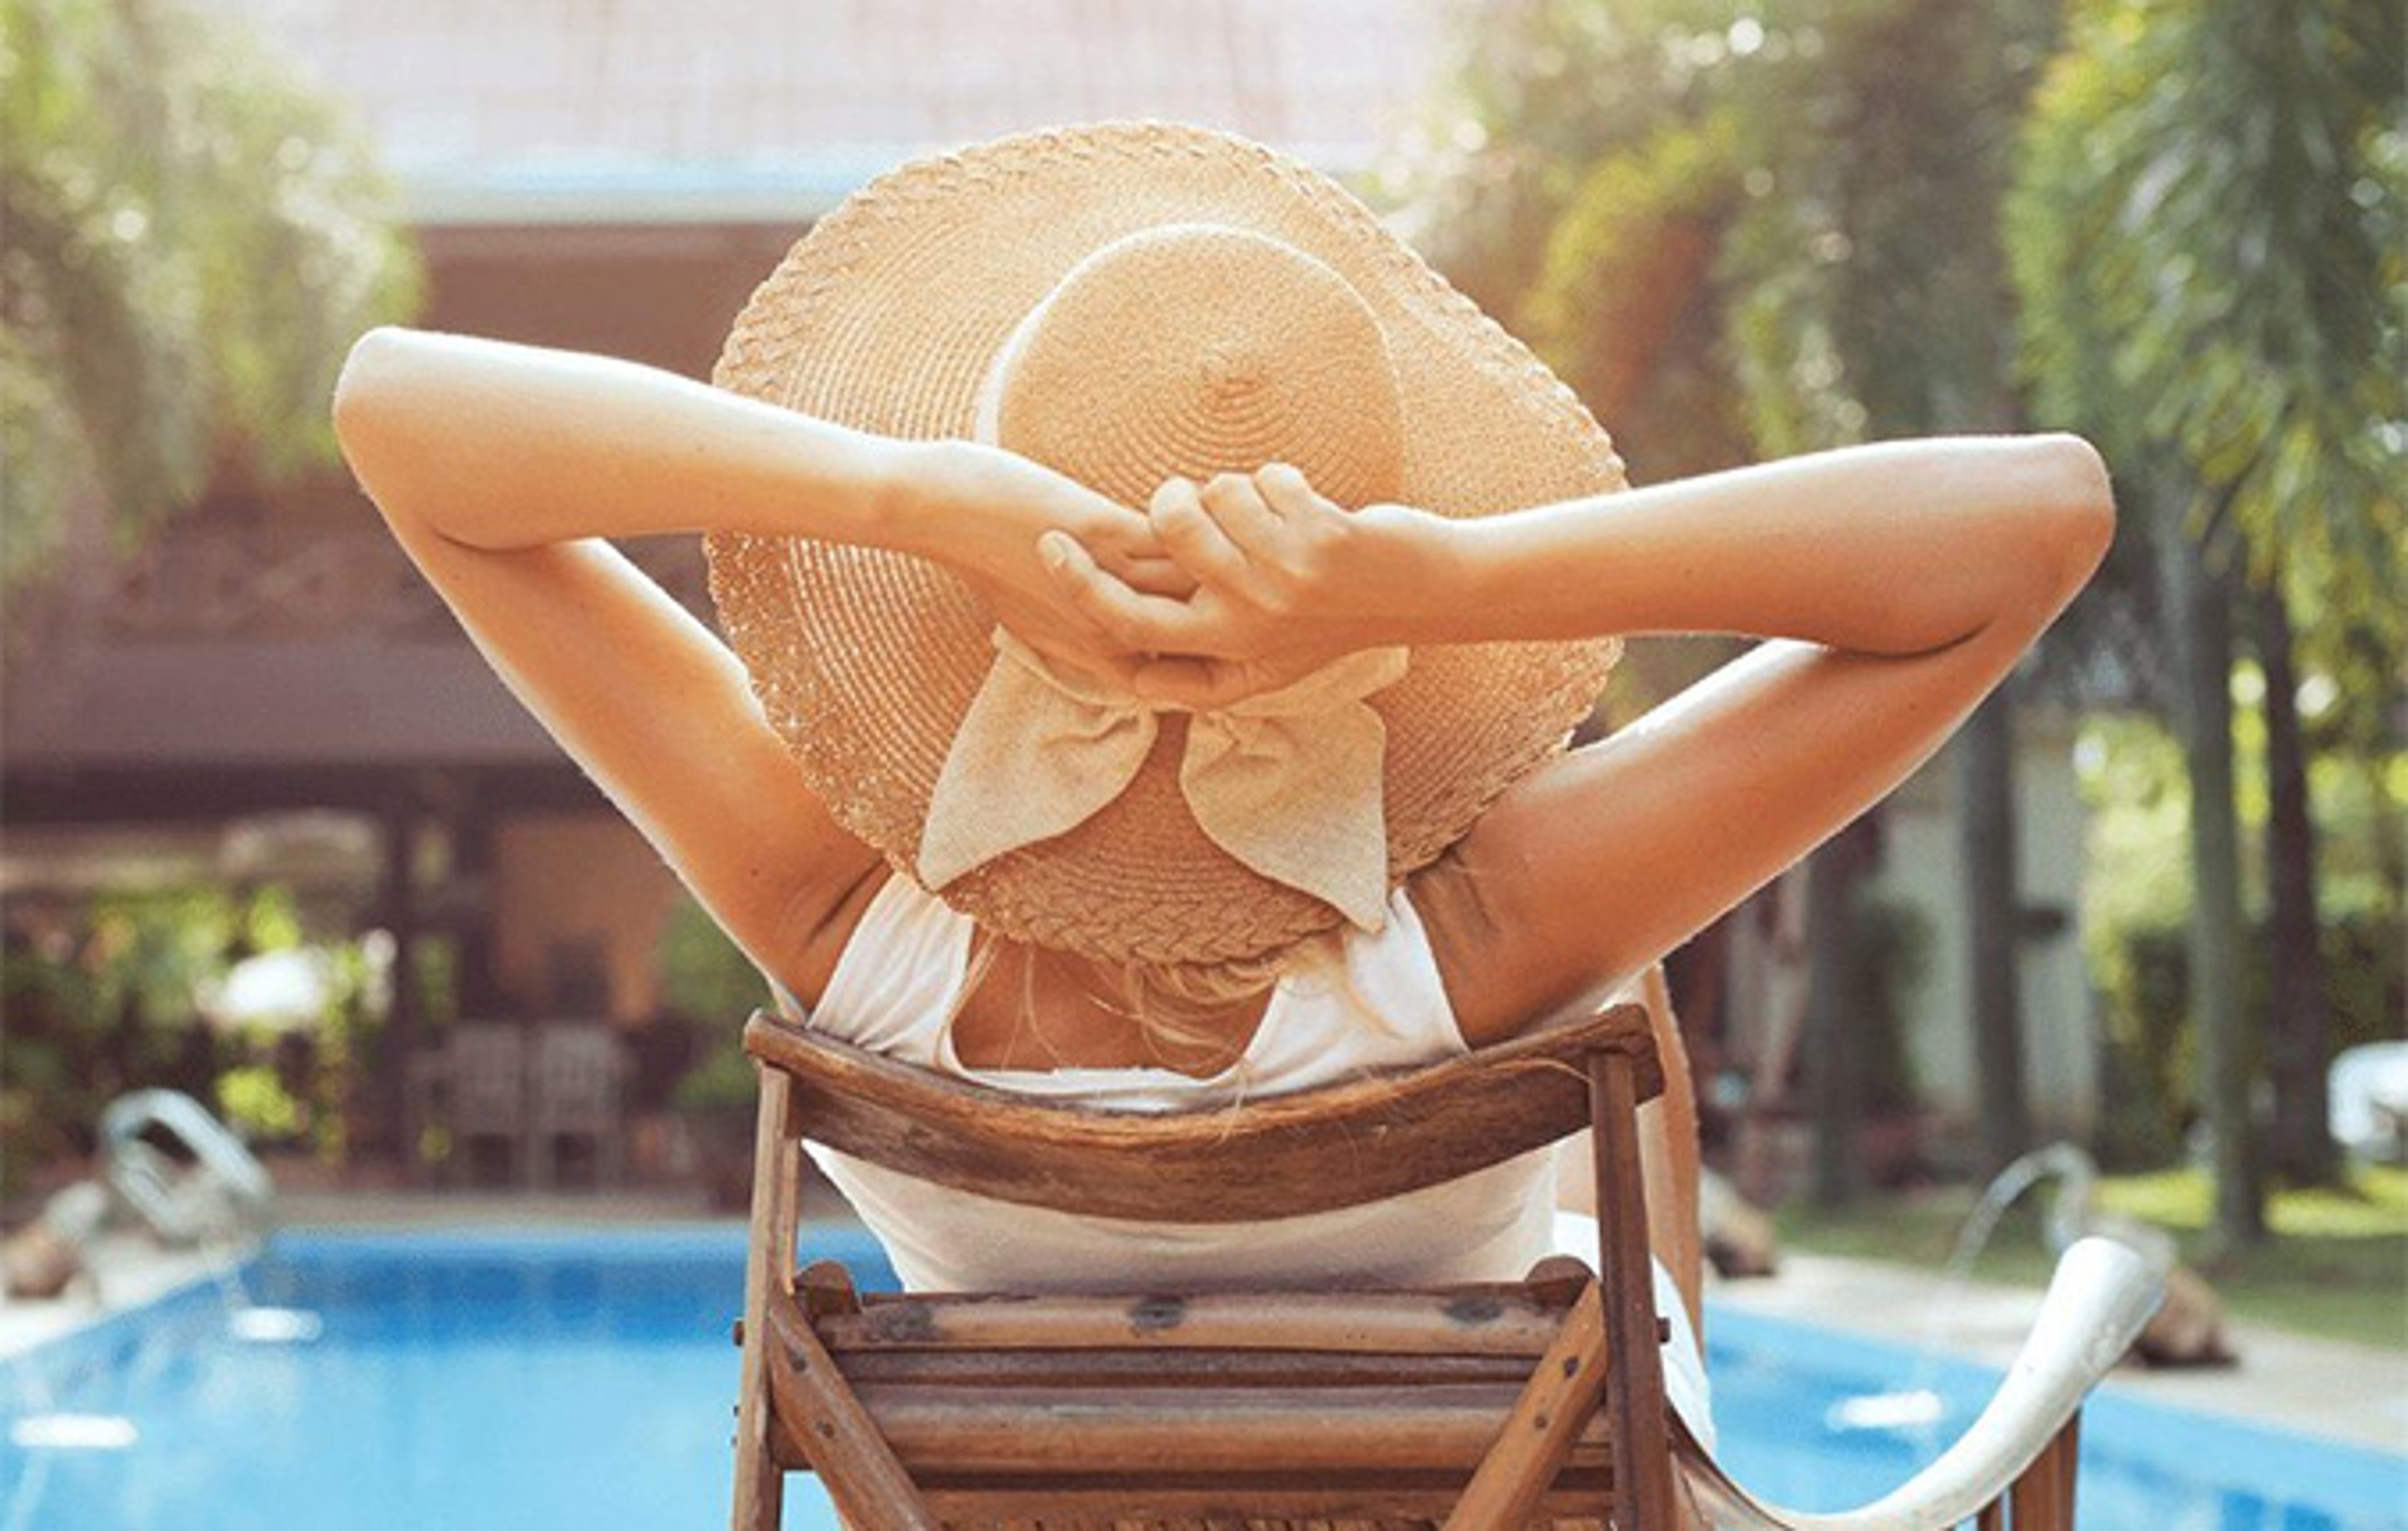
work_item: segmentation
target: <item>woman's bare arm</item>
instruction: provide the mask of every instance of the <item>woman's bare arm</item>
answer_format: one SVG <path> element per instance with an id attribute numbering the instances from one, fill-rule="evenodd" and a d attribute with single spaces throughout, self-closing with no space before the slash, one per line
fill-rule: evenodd
<path id="1" fill-rule="evenodd" d="M 508 685 L 645 835 L 757 965 L 813 998 L 835 952 L 823 937 L 848 894 L 879 861 L 816 800 L 756 703 L 739 661 L 609 543 L 609 537 L 726 529 L 873 544 L 939 559 L 964 574 L 1029 637 L 1082 652 L 1092 632 L 1047 583 L 1034 547 L 1046 526 L 1076 528 L 1113 551 L 1150 543 L 1144 521 L 1010 455 L 955 444 L 909 444 L 857 433 L 624 362 L 447 336 L 379 330 L 356 346 L 337 393 L 335 417 L 347 457 L 395 535 Z M 1141 560 L 1106 551 L 1137 579 Z"/>
<path id="2" fill-rule="evenodd" d="M 1421 886 L 1466 1034 L 1487 1037 L 1643 966 L 1745 896 L 1886 793 L 1934 751 L 2087 579 L 2113 531 L 2108 481 L 2094 451 L 2071 436 L 1901 442 L 1842 451 L 1464 523 L 1390 507 L 1347 515 L 1283 467 L 1156 495 L 1155 529 L 1203 586 L 1183 604 L 1150 596 L 1109 577 L 1075 547 L 1049 537 L 1047 552 L 1091 615 L 1128 647 L 1183 655 L 1143 672 L 1140 683 L 1166 698 L 1210 706 L 1334 652 L 1372 643 L 1474 641 L 1674 632 L 1731 632 L 1771 640 L 1604 741 L 1543 767 L 1508 793 Z"/>

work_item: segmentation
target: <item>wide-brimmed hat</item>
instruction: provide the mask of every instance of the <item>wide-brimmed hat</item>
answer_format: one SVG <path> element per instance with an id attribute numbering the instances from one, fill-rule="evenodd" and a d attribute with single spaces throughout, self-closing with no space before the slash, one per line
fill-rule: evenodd
<path id="1" fill-rule="evenodd" d="M 1219 132 L 1161 123 L 1109 123 L 1032 133 L 906 165 L 861 188 L 797 243 L 739 316 L 714 372 L 719 386 L 850 426 L 901 438 L 984 437 L 1139 508 L 1161 480 L 1292 462 L 1340 505 L 1398 502 L 1450 517 L 1480 516 L 1624 487 L 1611 439 L 1566 386 L 1331 180 L 1271 150 Z M 1512 780 L 1557 751 L 1593 704 L 1617 650 L 1611 642 L 1461 645 L 1356 655 L 1282 694 L 1215 715 L 1168 714 L 1057 676 L 996 628 L 993 613 L 941 565 L 882 550 L 723 532 L 708 538 L 712 596 L 768 717 L 838 820 L 983 926 L 1008 937 L 1113 962 L 1207 969 L 1255 963 L 1347 921 L 1376 925 L 1389 890 L 1445 851 Z M 1053 747 L 1110 736 L 1098 766 Z M 1015 749 L 1014 729 L 1045 735 Z"/>

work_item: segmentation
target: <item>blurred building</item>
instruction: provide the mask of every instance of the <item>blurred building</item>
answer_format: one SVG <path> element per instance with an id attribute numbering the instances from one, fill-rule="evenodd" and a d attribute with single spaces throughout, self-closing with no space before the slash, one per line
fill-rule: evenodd
<path id="1" fill-rule="evenodd" d="M 1062 121 L 1153 115 L 1218 124 L 1275 144 L 1341 177 L 1368 166 L 1423 88 L 1434 38 L 1420 8 L 1368 0 L 1291 7 L 1277 0 L 840 0 L 767 7 L 730 0 L 533 0 L 505 7 L 431 0 L 237 0 L 306 78 L 358 112 L 400 186 L 430 274 L 426 326 L 614 354 L 703 377 L 743 300 L 812 220 L 869 177 L 910 155 Z M 35 630 L 6 686 L 0 767 L 11 884 L 103 880 L 135 848 L 153 865 L 239 880 L 302 874 L 409 945 L 436 937 L 452 943 L 463 1015 L 646 1017 L 657 1008 L 654 953 L 674 885 L 661 865 L 518 708 L 411 570 L 344 474 L 269 493 L 230 481 L 123 565 L 97 554 L 68 570 L 59 598 L 10 617 Z M 685 603 L 705 607 L 697 547 L 682 538 L 632 550 Z M 406 989 L 395 1026 L 406 1048 L 418 1020 Z"/>

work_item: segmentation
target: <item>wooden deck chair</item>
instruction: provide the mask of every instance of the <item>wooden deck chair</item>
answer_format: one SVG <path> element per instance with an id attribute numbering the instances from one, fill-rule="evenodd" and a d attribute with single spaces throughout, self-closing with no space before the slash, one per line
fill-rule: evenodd
<path id="1" fill-rule="evenodd" d="M 1700 1524 L 1790 1531 L 1937 1531 L 1980 1514 L 1983 1531 L 2062 1531 L 2071 1525 L 2074 1420 L 2082 1395 L 2147 1316 L 2147 1273 L 2115 1248 L 2069 1253 L 2025 1359 L 1969 1437 L 1899 1493 L 1854 1516 L 1798 1516 L 1758 1503 L 1718 1469 L 1665 1406 L 1634 1116 L 1661 1082 L 1644 1010 L 1625 1005 L 1421 1070 L 1193 1113 L 1148 1116 L 1034 1102 L 892 1063 L 758 1014 L 744 1036 L 763 1072 L 736 1444 L 735 1531 L 776 1531 L 788 1470 L 816 1471 L 847 1523 L 862 1531 L 967 1528 L 1506 1528 L 1567 1525 L 1654 1531 Z M 1214 1223 L 1293 1216 L 1374 1200 L 1471 1172 L 1592 1126 L 1602 1213 L 1596 1278 L 1573 1261 L 1546 1261 L 1524 1281 L 1414 1292 L 856 1295 L 839 1268 L 794 1271 L 803 1138 L 919 1178 L 1007 1200 L 1098 1216 Z"/>

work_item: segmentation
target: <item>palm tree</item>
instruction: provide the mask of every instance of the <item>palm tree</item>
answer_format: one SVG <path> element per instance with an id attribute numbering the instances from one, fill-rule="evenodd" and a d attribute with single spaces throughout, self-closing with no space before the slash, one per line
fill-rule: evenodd
<path id="1" fill-rule="evenodd" d="M 358 134 L 200 0 L 0 0 L 0 441 L 10 469 L 0 480 L 0 583 L 10 589 L 52 567 L 69 542 L 123 546 L 197 497 L 213 472 L 234 469 L 265 480 L 334 457 L 326 402 L 348 342 L 367 326 L 411 312 L 420 284 L 415 254 L 394 230 L 394 202 Z"/>
<path id="2" fill-rule="evenodd" d="M 2397 700 L 2403 623 L 2388 586 L 2407 527 L 2398 466 L 2408 443 L 2407 264 L 2408 142 L 2400 126 L 2407 77 L 2396 8 L 2383 0 L 2314 0 L 2272 7 L 2243 0 L 2077 0 L 2068 51 L 2053 64 L 2027 134 L 2009 218 L 2028 356 L 2047 417 L 2102 436 L 2127 470 L 2124 500 L 2149 526 L 2179 635 L 2194 816 L 2191 993 L 2204 1047 L 2217 1181 L 2217 1234 L 2229 1245 L 2263 1236 L 2263 1195 L 2248 1094 L 2258 1044 L 2243 1006 L 2241 889 L 2229 689 L 2237 601 L 2254 581 L 2262 655 L 2286 669 L 2295 637 L 2307 665 L 2368 680 L 2358 703 L 2379 714 Z M 2284 698 L 2270 713 L 2275 809 L 2270 820 L 2279 987 L 2314 995 L 2320 988 L 2301 740 Z M 2312 1003 L 2286 1011 L 2276 1081 L 2298 1166 L 2330 1163 L 2319 1107 L 2325 1050 L 2319 1009 Z M 2368 666 L 2347 651 L 2368 641 L 2388 660 Z"/>
<path id="3" fill-rule="evenodd" d="M 1561 0 L 1493 0 L 1468 18 L 1453 98 L 1427 136 L 1423 232 L 1453 276 L 1528 337 L 1641 453 L 1640 468 L 1657 477 L 1892 435 L 2011 429 L 2020 422 L 2012 362 L 2014 321 L 1996 216 L 2024 103 L 2054 37 L 2056 0 L 1782 0 L 1744 8 L 1708 0 L 1641 0 L 1611 7 Z M 2029 1147 L 2018 985 L 2012 690 L 2002 689 L 1964 735 L 1958 753 L 1984 1153 L 1995 1168 Z M 1823 1195 L 1842 1198 L 1856 1178 L 1846 1154 L 1856 1113 L 1843 1035 L 1819 1035 L 1813 1054 L 1832 1066 L 1815 1084 Z M 1845 1027 L 1844 919 L 1823 920 L 1813 963 L 1824 1026 Z M 1810 880 L 1825 901 L 1848 899 L 1863 858 L 1835 844 Z"/>

